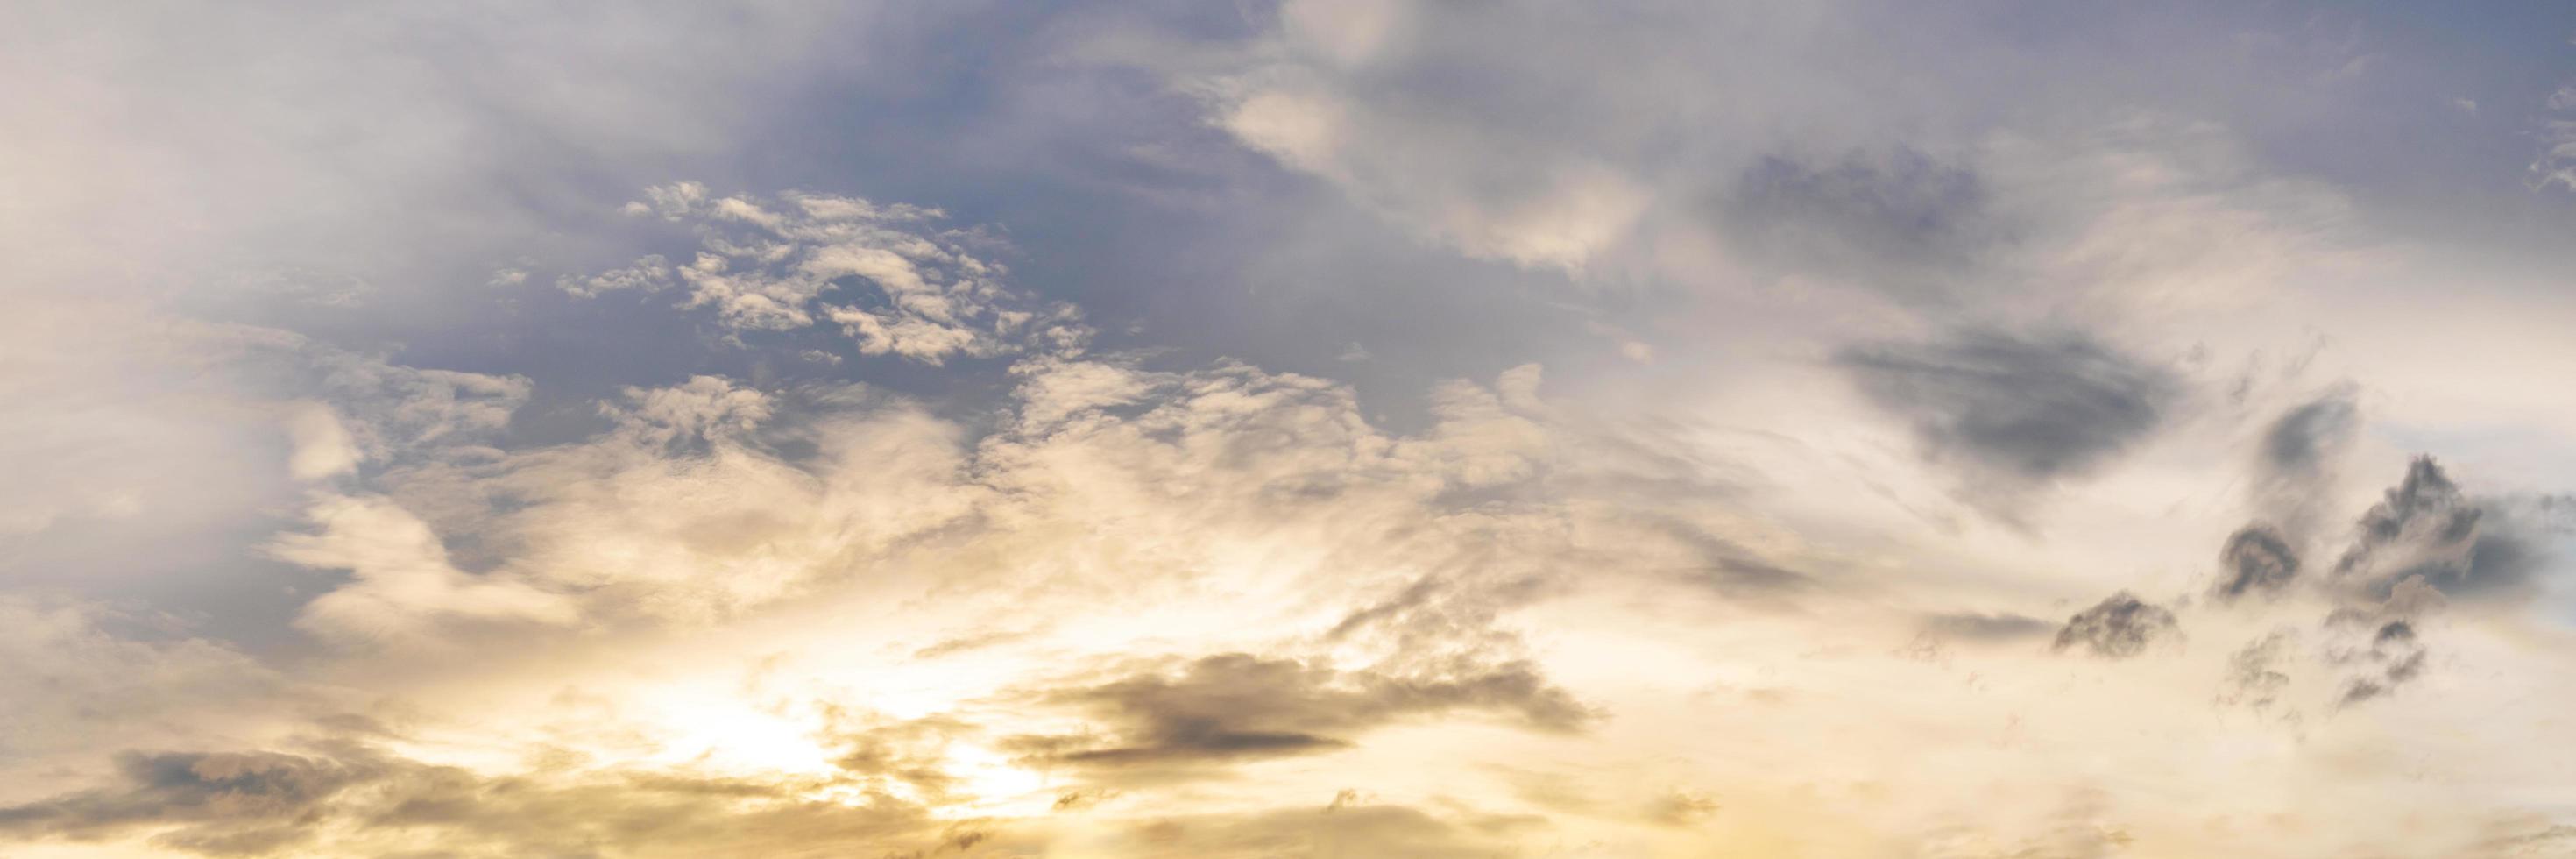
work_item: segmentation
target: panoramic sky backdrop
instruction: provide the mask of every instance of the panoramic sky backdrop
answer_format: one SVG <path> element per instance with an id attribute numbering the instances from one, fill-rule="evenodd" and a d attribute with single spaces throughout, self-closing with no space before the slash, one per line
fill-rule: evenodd
<path id="1" fill-rule="evenodd" d="M 943 2 L 19 0 L 0 5 L 0 847 L 9 857 L 856 857 L 860 859 L 1546 857 L 2523 857 L 2576 856 L 2576 9 L 2562 2 L 1911 2 L 1907 0 L 947 0 Z"/>

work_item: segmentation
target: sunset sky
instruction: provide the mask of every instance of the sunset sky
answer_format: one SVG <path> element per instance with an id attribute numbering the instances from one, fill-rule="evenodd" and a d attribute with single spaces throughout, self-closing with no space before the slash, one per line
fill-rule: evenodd
<path id="1" fill-rule="evenodd" d="M 2562 2 L 1898 2 L 1894 0 L 955 0 L 951 2 L 18 0 L 0 8 L 0 857 L 854 857 L 860 859 L 2500 857 L 2576 857 L 2576 7 Z"/>

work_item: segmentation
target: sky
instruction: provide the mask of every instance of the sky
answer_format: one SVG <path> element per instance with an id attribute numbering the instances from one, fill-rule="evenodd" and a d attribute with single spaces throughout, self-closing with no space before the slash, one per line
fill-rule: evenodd
<path id="1" fill-rule="evenodd" d="M 2576 290 L 2576 9 L 2561 3 L 1235 0 L 211 2 L 0 3 L 0 579 L 0 856 L 66 857 L 1292 857 L 2576 857 Z"/>

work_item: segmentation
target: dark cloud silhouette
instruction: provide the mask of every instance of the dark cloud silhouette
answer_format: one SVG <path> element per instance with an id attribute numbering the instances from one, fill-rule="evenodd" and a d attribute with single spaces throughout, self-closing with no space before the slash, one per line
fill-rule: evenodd
<path id="1" fill-rule="evenodd" d="M 2240 529 L 2229 537 L 2220 554 L 2222 569 L 2221 576 L 2211 589 L 2212 595 L 2223 601 L 2231 601 L 2252 592 L 2277 593 L 2290 585 L 2297 578 L 2301 562 L 2295 550 L 2279 530 L 2267 524 L 2255 523 Z"/>
<path id="2" fill-rule="evenodd" d="M 2096 656 L 2115 659 L 2129 658 L 2141 653 L 2156 640 L 2179 634 L 2178 620 L 2170 610 L 2144 602 L 2128 591 L 2120 591 L 2090 608 L 2072 615 L 2056 636 L 2051 649 L 2062 651 L 2081 645 Z"/>
<path id="3" fill-rule="evenodd" d="M 1104 745 L 1085 737 L 1022 737 L 1015 745 L 1046 758 L 1079 765 L 1185 767 L 1242 759 L 1316 752 L 1345 746 L 1350 736 L 1403 718 L 1459 710 L 1478 710 L 1503 715 L 1535 730 L 1572 731 L 1588 722 L 1592 713 L 1525 663 L 1462 667 L 1439 676 L 1399 676 L 1368 671 L 1343 672 L 1293 659 L 1269 659 L 1241 653 L 1212 656 L 1190 662 L 1176 674 L 1147 672 L 1090 687 L 1045 693 L 1045 702 L 1076 707 L 1107 725 L 1116 739 Z"/>
<path id="4" fill-rule="evenodd" d="M 2415 576 L 2449 597 L 2510 594 L 2526 590 L 2544 558 L 2535 541 L 2490 505 L 2465 495 L 2431 456 L 2418 456 L 2410 462 L 2405 477 L 2360 519 L 2355 541 L 2336 562 L 2332 576 L 2374 600 L 2387 598 L 2398 583 Z"/>
<path id="5" fill-rule="evenodd" d="M 2090 472 L 2161 425 L 2178 395 L 2178 383 L 2168 371 L 2138 361 L 2081 334 L 2067 333 L 2025 337 L 1989 330 L 1964 330 L 1937 342 L 1853 347 L 1835 358 L 1874 405 L 1909 422 L 1926 455 L 1965 468 L 1984 486 L 2001 480 L 2009 488 L 2024 488 Z"/>

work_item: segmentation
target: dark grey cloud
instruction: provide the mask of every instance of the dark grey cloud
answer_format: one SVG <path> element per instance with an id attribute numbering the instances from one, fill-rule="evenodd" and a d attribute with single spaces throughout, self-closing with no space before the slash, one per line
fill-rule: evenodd
<path id="1" fill-rule="evenodd" d="M 2120 591 L 2090 608 L 2072 615 L 2055 637 L 2052 649 L 2060 652 L 2080 646 L 2097 656 L 2120 659 L 2136 656 L 2157 640 L 2179 635 L 2179 627 L 2175 614 L 2166 608 L 2146 603 L 2128 591 Z"/>
<path id="2" fill-rule="evenodd" d="M 2256 523 L 2240 529 L 2229 537 L 2220 554 L 2222 573 L 2210 592 L 2222 601 L 2232 601 L 2249 593 L 2275 594 L 2288 587 L 2298 576 L 2301 562 L 2296 551 L 2278 529 L 2268 524 Z"/>
<path id="3" fill-rule="evenodd" d="M 2416 576 L 2448 597 L 2516 594 L 2527 589 L 2545 557 L 2536 539 L 2496 505 L 2466 495 L 2431 456 L 2418 456 L 2410 462 L 2405 477 L 2359 520 L 2355 540 L 2338 560 L 2332 573 L 2336 580 L 2374 600 L 2387 598 L 2398 583 Z"/>
<path id="4" fill-rule="evenodd" d="M 1104 743 L 1089 737 L 1021 737 L 1014 744 L 1042 758 L 1084 766 L 1185 768 L 1241 759 L 1312 753 L 1347 746 L 1350 737 L 1404 718 L 1464 710 L 1495 714 L 1536 730 L 1575 731 L 1593 718 L 1590 711 L 1527 664 L 1463 665 L 1448 673 L 1424 676 L 1358 671 L 1345 672 L 1293 659 L 1271 659 L 1235 652 L 1192 660 L 1176 674 L 1146 672 L 1089 687 L 1048 692 L 1040 700 L 1081 710 L 1105 725 L 1113 738 Z"/>
<path id="5" fill-rule="evenodd" d="M 2026 336 L 1991 330 L 1960 330 L 1932 343 L 1862 345 L 1844 350 L 1835 359 L 1873 404 L 1910 424 L 1926 456 L 1961 467 L 1980 483 L 2000 480 L 2017 490 L 2089 473 L 2161 426 L 2180 393 L 2172 373 L 2116 351 L 2084 334 L 2067 332 Z"/>

